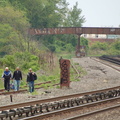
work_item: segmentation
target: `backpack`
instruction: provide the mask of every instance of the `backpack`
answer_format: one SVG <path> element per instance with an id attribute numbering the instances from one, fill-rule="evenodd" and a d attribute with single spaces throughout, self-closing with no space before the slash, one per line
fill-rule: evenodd
<path id="1" fill-rule="evenodd" d="M 34 80 L 37 80 L 37 76 L 38 75 L 34 74 Z"/>

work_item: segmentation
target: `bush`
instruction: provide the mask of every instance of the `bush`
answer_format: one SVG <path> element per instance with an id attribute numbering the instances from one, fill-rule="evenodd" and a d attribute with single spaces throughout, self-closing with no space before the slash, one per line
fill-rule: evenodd
<path id="1" fill-rule="evenodd" d="M 34 69 L 33 70 L 33 71 L 37 71 L 40 67 L 38 63 L 38 57 L 27 52 L 22 53 L 21 51 L 20 53 L 18 52 L 13 55 L 7 55 L 3 58 L 0 59 L 0 62 L 1 66 L 7 66 L 11 69 L 13 70 L 18 66 L 24 71 L 28 70 L 30 68 Z"/>
<path id="2" fill-rule="evenodd" d="M 120 50 L 120 40 L 118 40 L 112 44 L 111 47 L 112 48 L 116 50 Z"/>
<path id="3" fill-rule="evenodd" d="M 108 44 L 107 43 L 95 42 L 91 47 L 92 50 L 107 50 L 108 48 Z"/>

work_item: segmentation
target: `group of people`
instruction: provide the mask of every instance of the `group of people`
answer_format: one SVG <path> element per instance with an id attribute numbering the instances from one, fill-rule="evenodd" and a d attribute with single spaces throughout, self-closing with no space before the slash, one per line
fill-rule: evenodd
<path id="1" fill-rule="evenodd" d="M 13 74 L 12 76 L 12 74 L 8 67 L 6 67 L 4 72 L 3 73 L 2 77 L 4 81 L 4 87 L 6 91 L 10 91 L 10 80 L 13 80 L 14 86 L 14 90 L 17 91 L 18 91 L 20 86 L 20 82 L 22 79 L 22 72 L 21 72 L 19 67 L 17 67 Z M 29 86 L 29 90 L 30 94 L 32 92 L 34 92 L 34 80 L 38 79 L 37 78 L 37 75 L 33 72 L 31 68 L 30 67 L 28 74 L 27 73 L 27 77 L 26 81 Z"/>

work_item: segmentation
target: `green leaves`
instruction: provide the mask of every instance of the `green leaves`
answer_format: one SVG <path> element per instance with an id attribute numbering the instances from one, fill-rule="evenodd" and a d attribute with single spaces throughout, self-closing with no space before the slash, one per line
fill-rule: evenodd
<path id="1" fill-rule="evenodd" d="M 10 69 L 14 70 L 18 65 L 22 70 L 27 72 L 29 68 L 31 68 L 35 71 L 37 71 L 40 67 L 40 65 L 38 63 L 38 57 L 27 52 L 22 53 L 24 52 L 17 52 L 12 55 L 8 55 L 4 56 L 5 57 L 0 59 L 0 64 L 5 66 L 9 66 L 10 68 Z"/>
<path id="2" fill-rule="evenodd" d="M 116 40 L 112 43 L 103 42 L 105 43 L 97 42 L 96 42 L 93 44 L 91 46 L 89 52 L 90 50 L 90 54 L 92 54 L 97 55 L 95 54 L 104 55 L 119 55 L 120 53 L 120 39 L 117 40 Z"/>
<path id="3" fill-rule="evenodd" d="M 77 3 L 73 6 L 74 7 L 69 10 L 68 11 L 67 16 L 65 20 L 64 25 L 67 27 L 81 27 L 82 25 L 85 21 L 85 17 L 83 16 L 81 16 L 82 10 L 78 8 L 78 2 L 75 2 Z"/>
<path id="4" fill-rule="evenodd" d="M 96 50 L 107 50 L 108 46 L 108 44 L 107 43 L 95 42 L 91 47 L 91 49 Z"/>
<path id="5" fill-rule="evenodd" d="M 29 22 L 28 24 L 27 20 L 25 16 L 25 13 L 22 11 L 20 11 L 14 10 L 14 8 L 10 6 L 6 6 L 8 7 L 0 7 L 0 20 L 1 24 L 8 24 L 15 29 L 18 33 L 21 32 L 23 34 L 26 30 L 29 25 Z"/>
<path id="6" fill-rule="evenodd" d="M 120 40 L 115 40 L 117 41 L 113 43 L 112 46 L 113 49 L 120 50 Z"/>

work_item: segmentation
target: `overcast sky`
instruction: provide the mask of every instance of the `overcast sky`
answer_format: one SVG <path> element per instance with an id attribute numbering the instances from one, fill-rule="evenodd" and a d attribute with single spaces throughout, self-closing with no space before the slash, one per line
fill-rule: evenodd
<path id="1" fill-rule="evenodd" d="M 78 8 L 82 9 L 82 15 L 84 15 L 86 19 L 86 22 L 82 25 L 85 27 L 118 27 L 120 24 L 120 0 L 65 0 L 70 4 L 69 7 L 72 7 L 77 1 L 78 3 Z"/>

